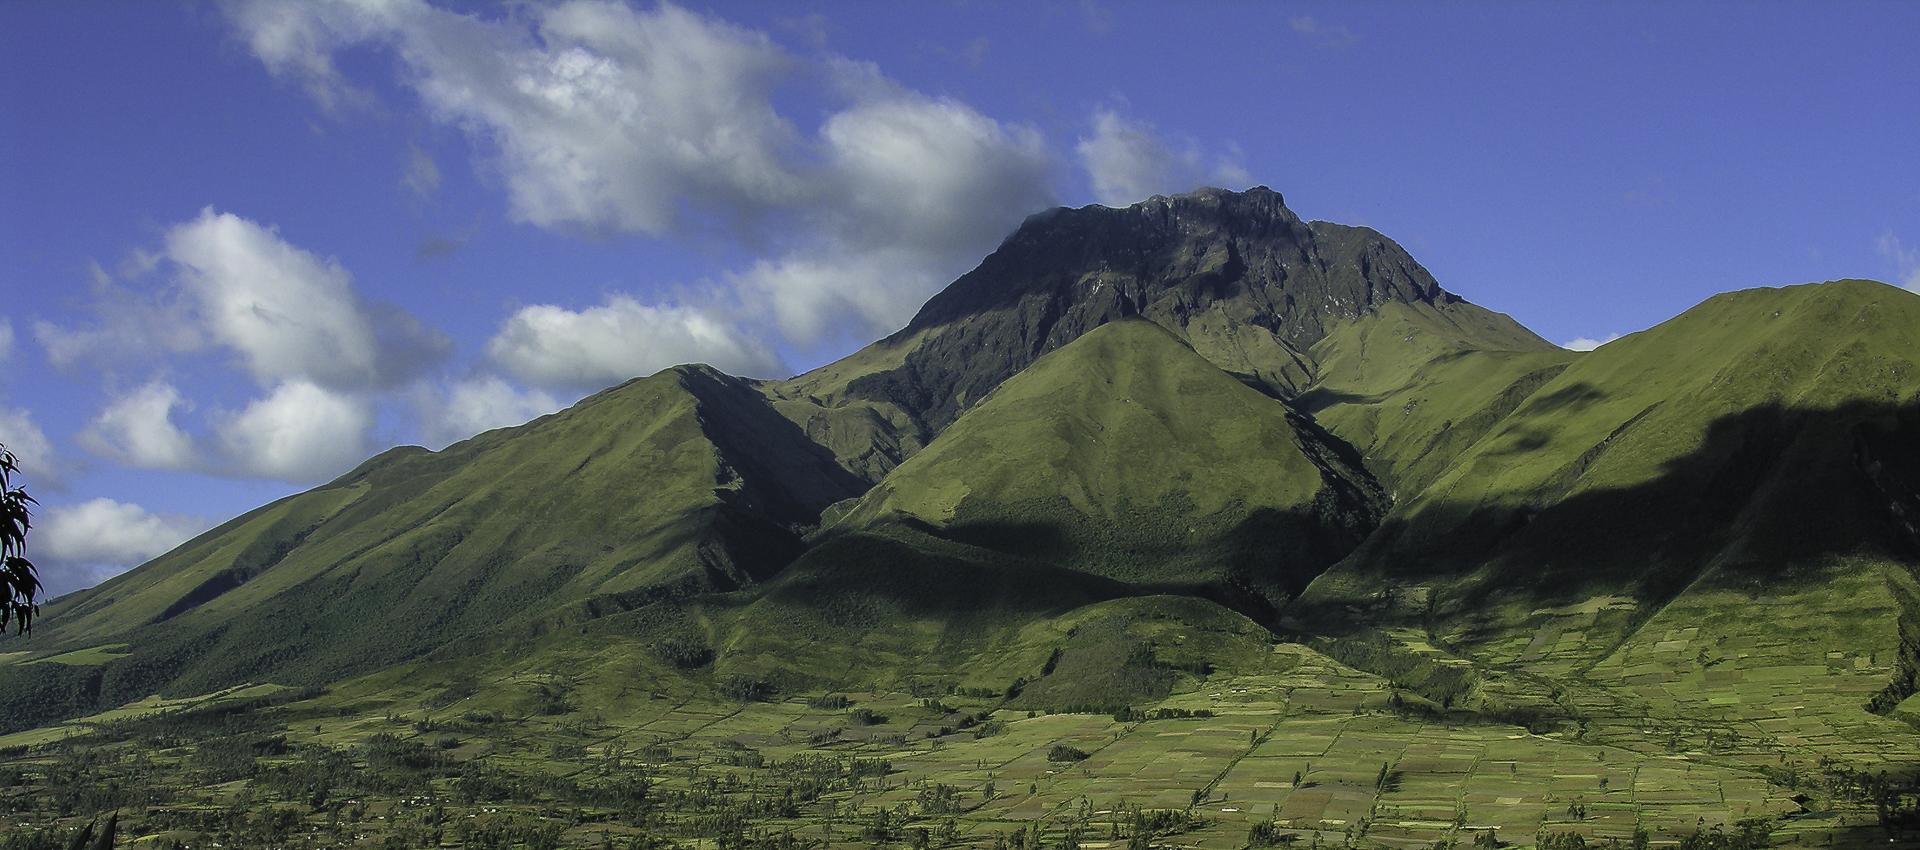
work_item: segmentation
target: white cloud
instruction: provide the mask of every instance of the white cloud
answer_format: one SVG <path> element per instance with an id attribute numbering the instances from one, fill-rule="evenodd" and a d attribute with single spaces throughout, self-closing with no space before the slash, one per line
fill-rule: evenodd
<path id="1" fill-rule="evenodd" d="M 1876 245 L 1879 252 L 1894 268 L 1897 284 L 1910 291 L 1920 294 L 1920 249 L 1910 248 L 1904 245 L 1902 241 L 1889 230 L 1880 236 Z"/>
<path id="2" fill-rule="evenodd" d="M 906 245 L 935 254 L 947 254 L 997 242 L 1020 220 L 1052 201 L 1048 178 L 1051 165 L 1043 138 L 1033 127 L 1004 125 L 955 100 L 931 98 L 896 89 L 837 113 L 819 131 L 830 159 L 838 203 L 833 204 L 842 238 L 863 247 Z"/>
<path id="3" fill-rule="evenodd" d="M 0 443 L 16 456 L 24 482 L 27 486 L 60 487 L 63 478 L 62 466 L 52 443 L 34 421 L 31 411 L 0 406 Z"/>
<path id="4" fill-rule="evenodd" d="M 539 390 L 524 390 L 497 376 L 488 375 L 458 381 L 424 400 L 420 414 L 423 433 L 430 447 L 438 448 L 492 429 L 522 424 L 539 416 L 558 411 L 563 405 L 554 396 Z"/>
<path id="5" fill-rule="evenodd" d="M 353 288 L 351 275 L 335 259 L 322 259 L 281 239 L 275 230 L 230 213 L 217 213 L 209 207 L 194 220 L 172 228 L 166 236 L 167 255 L 179 268 L 179 282 L 197 301 L 198 313 L 208 335 L 241 354 L 249 371 L 263 384 L 290 379 L 311 381 L 337 389 L 391 384 L 413 376 L 445 354 L 449 343 L 399 310 L 364 303 Z"/>
<path id="6" fill-rule="evenodd" d="M 374 419 L 372 405 L 363 398 L 333 391 L 307 381 L 292 380 L 276 386 L 270 394 L 249 404 L 243 411 L 225 416 L 217 428 L 225 463 L 237 474 L 302 483 L 317 481 L 343 473 L 368 456 L 370 447 L 369 437 Z"/>
<path id="7" fill-rule="evenodd" d="M 1583 352 L 1591 351 L 1620 338 L 1621 334 L 1615 333 L 1608 335 L 1602 339 L 1583 337 L 1577 338 L 1560 344 L 1560 347 L 1569 350 Z"/>
<path id="8" fill-rule="evenodd" d="M 100 456 L 140 468 L 173 470 L 190 469 L 196 464 L 193 439 L 175 424 L 172 417 L 173 410 L 185 404 L 178 390 L 169 383 L 155 380 L 117 399 L 95 417 L 79 438 L 83 447 Z"/>
<path id="9" fill-rule="evenodd" d="M 804 253 L 758 263 L 734 279 L 741 291 L 757 294 L 769 304 L 782 332 L 789 338 L 809 343 L 825 338 L 836 325 L 851 320 L 865 331 L 888 331 L 900 327 L 947 278 L 932 269 L 926 258 L 910 251 L 871 250 L 867 252 L 829 249 L 810 255 Z"/>
<path id="10" fill-rule="evenodd" d="M 723 278 L 747 289 L 718 295 L 717 300 L 762 301 L 767 287 L 798 286 L 778 293 L 777 329 L 805 346 L 832 332 L 892 330 L 938 285 L 968 268 L 1026 216 L 1052 203 L 1048 149 L 1037 129 L 995 121 L 953 99 L 930 97 L 899 87 L 870 66 L 835 57 L 802 61 L 757 32 L 667 4 L 643 11 L 621 3 L 568 2 L 491 17 L 463 14 L 412 0 L 342 6 L 258 0 L 238 6 L 232 20 L 258 58 L 273 72 L 328 92 L 346 85 L 333 61 L 334 52 L 354 43 L 392 49 L 404 71 L 402 79 L 438 121 L 462 129 L 506 187 L 509 212 L 518 220 L 549 229 L 662 236 L 694 228 L 718 228 L 766 257 L 755 269 Z M 819 95 L 832 104 L 814 135 L 806 134 L 776 108 L 775 94 L 783 86 L 822 86 Z M 864 295 L 857 310 L 840 310 L 851 298 L 818 284 L 832 278 L 858 279 Z M 844 312 L 854 321 L 822 321 Z"/>
<path id="11" fill-rule="evenodd" d="M 351 5 L 265 1 L 234 4 L 229 16 L 257 57 L 274 73 L 300 80 L 326 105 L 340 101 L 350 88 L 332 61 L 333 51 L 357 42 L 390 44 L 406 68 L 405 80 L 439 119 L 459 127 L 497 159 L 514 218 L 544 227 L 571 226 L 662 234 L 675 229 L 687 204 L 725 212 L 793 202 L 803 191 L 802 181 L 781 161 L 793 129 L 772 107 L 772 92 L 793 62 L 764 35 L 667 4 L 646 12 L 619 3 L 573 2 L 527 10 L 523 17 L 492 21 L 409 0 Z"/>
<path id="12" fill-rule="evenodd" d="M 345 106 L 367 104 L 371 95 L 350 85 L 339 72 L 332 59 L 333 51 L 345 43 L 368 38 L 380 31 L 392 4 L 368 3 L 333 3 L 326 6 L 301 0 L 252 0 L 224 4 L 222 8 L 229 15 L 253 54 L 277 74 L 291 77 L 304 84 L 311 95 L 329 111 Z"/>
<path id="13" fill-rule="evenodd" d="M 777 358 L 711 311 L 695 307 L 646 305 L 624 295 L 611 295 L 603 305 L 576 311 L 552 305 L 525 306 L 507 319 L 486 347 L 492 360 L 507 372 L 531 384 L 548 387 L 582 389 L 602 387 L 685 363 L 706 363 L 729 373 L 747 375 L 773 375 L 782 371 Z"/>
<path id="14" fill-rule="evenodd" d="M 30 556 L 35 562 L 48 597 L 88 587 L 169 551 L 210 526 L 201 518 L 150 513 L 141 506 L 105 498 L 97 498 L 76 504 L 51 507 L 43 511 L 30 542 Z"/>
<path id="15" fill-rule="evenodd" d="M 1247 171 L 1237 163 L 1237 150 L 1230 148 L 1211 162 L 1190 139 L 1175 145 L 1163 138 L 1151 124 L 1126 118 L 1112 108 L 1102 108 L 1093 113 L 1093 135 L 1081 138 L 1075 147 L 1082 164 L 1088 173 L 1097 202 L 1110 206 L 1127 206 L 1156 194 L 1168 194 L 1189 191 L 1211 181 L 1233 185 L 1247 182 Z"/>
<path id="16" fill-rule="evenodd" d="M 196 352 L 216 343 L 238 354 L 243 365 L 263 387 L 288 379 L 308 380 L 341 390 L 393 386 L 422 374 L 446 355 L 451 343 L 397 307 L 364 301 L 355 289 L 352 275 L 335 259 L 322 258 L 283 240 L 275 229 L 239 216 L 207 208 L 194 218 L 168 229 L 159 254 L 138 252 L 124 265 L 122 282 L 94 264 L 88 319 L 70 324 L 36 321 L 33 332 L 55 367 L 66 369 L 81 363 L 151 365 L 157 356 Z M 168 276 L 152 277 L 163 268 Z"/>
<path id="17" fill-rule="evenodd" d="M 96 262 L 90 267 L 91 279 L 87 309 L 92 321 L 68 326 L 42 320 L 34 322 L 33 335 L 54 367 L 65 370 L 90 361 L 100 365 L 124 362 L 149 362 L 154 356 L 189 352 L 202 348 L 206 342 L 185 293 L 170 287 L 136 287 L 118 282 Z M 159 256 L 136 251 L 123 265 L 129 277 L 138 277 L 150 273 L 160 260 Z"/>
<path id="18" fill-rule="evenodd" d="M 753 303 L 772 303 L 779 330 L 790 340 L 811 345 L 844 323 L 867 335 L 900 327 L 936 289 L 973 264 L 1029 214 L 1053 202 L 1049 178 L 1052 163 L 1043 138 L 1034 128 L 999 123 L 954 100 L 927 97 L 895 87 L 867 67 L 848 65 L 842 71 L 863 93 L 859 103 L 830 117 L 819 131 L 830 171 L 823 182 L 836 197 L 816 217 L 823 233 L 808 245 L 772 260 L 761 260 L 732 280 Z"/>

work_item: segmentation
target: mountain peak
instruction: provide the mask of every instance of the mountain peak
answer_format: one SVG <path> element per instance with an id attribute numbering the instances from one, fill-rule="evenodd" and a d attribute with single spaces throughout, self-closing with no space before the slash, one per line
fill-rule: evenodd
<path id="1" fill-rule="evenodd" d="M 924 442 L 1005 379 L 1047 353 L 1108 322 L 1137 316 L 1171 331 L 1213 364 L 1271 395 L 1292 397 L 1312 381 L 1316 369 L 1309 349 L 1333 328 L 1400 302 L 1437 310 L 1478 311 L 1442 289 L 1429 273 L 1395 242 L 1370 229 L 1304 220 L 1287 207 L 1280 193 L 1258 185 L 1242 192 L 1209 187 L 1173 196 L 1155 196 L 1122 209 L 1096 205 L 1054 210 L 1031 217 L 976 267 L 928 301 L 906 328 L 863 353 L 792 382 L 832 405 L 856 399 L 899 414 L 911 442 Z M 1532 336 L 1516 326 L 1504 339 Z"/>

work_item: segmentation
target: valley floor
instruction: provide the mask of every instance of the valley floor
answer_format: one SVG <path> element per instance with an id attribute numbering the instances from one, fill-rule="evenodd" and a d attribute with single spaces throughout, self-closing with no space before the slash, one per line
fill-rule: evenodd
<path id="1" fill-rule="evenodd" d="M 1276 643 L 1268 673 L 1188 677 L 1169 699 L 1122 715 L 1024 712 L 983 691 L 812 695 L 762 701 L 727 701 L 624 684 L 601 712 L 575 708 L 569 696 L 616 685 L 528 673 L 455 689 L 422 690 L 394 683 L 319 693 L 253 687 L 184 701 L 152 701 L 54 729 L 7 735 L 0 773 L 0 848 L 65 847 L 72 829 L 118 811 L 120 835 L 138 847 L 874 847 L 958 847 L 1027 850 L 1175 847 L 1685 846 L 1920 846 L 1920 832 L 1883 827 L 1881 810 L 1914 805 L 1913 795 L 1878 778 L 1920 766 L 1920 738 L 1904 723 L 1860 712 L 1854 695 L 1842 696 L 1862 725 L 1837 731 L 1813 698 L 1704 720 L 1688 702 L 1659 700 L 1659 689 L 1613 690 L 1561 680 L 1561 701 L 1580 706 L 1577 722 L 1525 727 L 1438 707 L 1301 644 Z M 1748 673 L 1752 699 L 1768 699 L 1767 673 Z M 498 693 L 534 695 L 503 710 Z M 1802 680 L 1826 671 L 1779 671 Z"/>

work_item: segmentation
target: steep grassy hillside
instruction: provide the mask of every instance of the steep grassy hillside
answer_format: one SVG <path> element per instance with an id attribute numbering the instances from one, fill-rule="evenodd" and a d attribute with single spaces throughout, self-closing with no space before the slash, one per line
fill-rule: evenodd
<path id="1" fill-rule="evenodd" d="M 1227 375 L 1156 323 L 1135 319 L 1107 323 L 1052 352 L 1001 385 L 862 497 L 831 509 L 819 543 L 742 609 L 712 612 L 719 634 L 715 675 L 766 682 L 781 688 L 908 688 L 916 682 L 939 681 L 1016 696 L 1018 705 L 1116 707 L 1165 697 L 1176 678 L 1264 648 L 1263 629 L 1223 605 L 1269 620 L 1306 582 L 1357 544 L 1377 520 L 1386 502 L 1352 455 L 1282 403 Z M 1163 633 L 1220 635 L 1174 650 L 1140 636 Z"/>
<path id="2" fill-rule="evenodd" d="M 1144 588 L 1231 588 L 1257 609 L 1282 603 L 1369 532 L 1385 504 L 1376 486 L 1350 455 L 1286 406 L 1221 372 L 1168 331 L 1150 321 L 1128 320 L 1105 325 L 1052 352 L 998 388 L 856 502 L 832 511 L 828 534 L 899 522 L 919 524 L 946 538 Z"/>
<path id="3" fill-rule="evenodd" d="M 1370 469 L 1397 499 L 1411 499 L 1477 440 L 1577 356 L 1539 339 L 1504 316 L 1461 304 L 1393 304 L 1336 327 L 1309 350 L 1317 367 L 1313 384 L 1297 401 L 1318 423 L 1362 452 Z"/>
<path id="4" fill-rule="evenodd" d="M 1374 538 L 1313 586 L 1296 608 L 1301 618 L 1318 621 L 1340 611 L 1373 622 L 1422 621 L 1449 641 L 1500 662 L 1539 657 L 1545 629 L 1563 608 L 1583 618 L 1578 638 L 1557 654 L 1570 663 L 1603 657 L 1663 607 L 1722 590 L 1759 598 L 1782 598 L 1885 569 L 1883 602 L 1831 608 L 1829 627 L 1852 629 L 1848 616 L 1873 618 L 1881 641 L 1898 642 L 1911 566 L 1920 552 L 1913 517 L 1920 516 L 1920 344 L 1920 298 L 1881 283 L 1845 282 L 1721 294 L 1669 322 L 1584 355 L 1527 393 L 1415 496 L 1402 500 Z"/>
<path id="5" fill-rule="evenodd" d="M 681 368 L 623 385 L 524 426 L 487 433 L 437 453 L 414 448 L 394 449 L 322 488 L 275 503 L 211 531 L 146 566 L 50 606 L 30 641 L 9 641 L 8 649 L 48 652 L 119 641 L 134 648 L 66 686 L 76 700 L 114 704 L 156 691 L 199 692 L 250 679 L 316 684 L 406 660 L 507 624 L 529 629 L 573 610 L 603 612 L 669 595 L 737 588 L 765 579 L 800 552 L 801 536 L 827 504 L 855 494 L 863 487 L 744 382 L 704 368 Z M 43 665 L 0 666 L 0 678 L 32 677 Z M 29 713 L 13 712 L 7 721 L 24 722 Z"/>

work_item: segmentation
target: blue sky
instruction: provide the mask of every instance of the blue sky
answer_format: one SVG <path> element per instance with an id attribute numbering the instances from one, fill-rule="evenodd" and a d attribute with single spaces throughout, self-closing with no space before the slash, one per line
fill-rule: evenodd
<path id="1" fill-rule="evenodd" d="M 926 296 L 974 263 L 1026 214 L 1051 204 L 1122 203 L 1203 185 L 1272 185 L 1301 216 L 1373 226 L 1401 242 L 1451 290 L 1515 317 L 1553 341 L 1599 340 L 1652 325 L 1721 290 L 1863 276 L 1920 288 L 1919 4 L 1523 4 L 740 3 L 435 6 L 422 1 L 171 3 L 82 2 L 0 3 L 0 440 L 22 453 L 44 512 L 35 551 L 55 592 L 97 581 L 234 514 L 329 478 L 386 445 L 446 442 L 564 405 L 593 389 L 690 359 L 773 377 L 827 362 L 900 325 Z"/>

